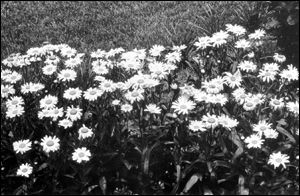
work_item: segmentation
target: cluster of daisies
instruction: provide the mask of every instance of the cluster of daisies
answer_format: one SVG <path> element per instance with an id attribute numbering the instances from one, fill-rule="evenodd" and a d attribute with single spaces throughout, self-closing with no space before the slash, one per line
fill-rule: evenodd
<path id="1" fill-rule="evenodd" d="M 86 88 L 82 86 L 74 87 L 75 82 L 79 80 L 78 75 L 82 68 L 85 55 L 65 44 L 54 45 L 47 44 L 41 47 L 29 49 L 25 55 L 14 54 L 3 60 L 1 68 L 1 97 L 6 103 L 6 117 L 10 119 L 23 116 L 25 112 L 24 107 L 27 95 L 32 95 L 38 102 L 37 118 L 41 120 L 47 119 L 64 129 L 70 128 L 82 119 L 84 112 L 79 103 L 83 101 L 98 104 L 104 95 L 110 94 L 112 98 L 110 104 L 122 112 L 129 114 L 134 110 L 135 102 L 148 101 L 143 110 L 154 115 L 159 115 L 163 112 L 161 106 L 145 98 L 155 91 L 156 87 L 165 82 L 177 69 L 176 63 L 180 62 L 182 57 L 182 51 L 188 47 L 184 45 L 169 47 L 154 45 L 150 50 L 136 49 L 126 52 L 122 47 L 105 51 L 99 49 L 91 53 L 91 67 L 88 80 L 93 80 L 91 85 Z M 292 65 L 288 65 L 286 69 L 280 69 L 286 60 L 285 56 L 276 53 L 273 57 L 274 62 L 265 63 L 260 67 L 259 63 L 254 61 L 255 53 L 252 48 L 263 43 L 262 39 L 265 35 L 264 31 L 259 29 L 248 35 L 243 27 L 236 25 L 226 25 L 226 30 L 215 33 L 211 36 L 200 37 L 195 45 L 199 51 L 213 47 L 221 47 L 227 43 L 237 40 L 234 45 L 237 50 L 243 50 L 247 53 L 246 58 L 238 62 L 237 70 L 233 73 L 225 71 L 221 76 L 203 81 L 200 90 L 191 85 L 179 86 L 175 83 L 169 84 L 172 90 L 180 89 L 180 95 L 178 99 L 171 103 L 171 112 L 175 115 L 188 115 L 199 106 L 208 104 L 223 107 L 230 101 L 234 101 L 246 111 L 253 111 L 260 105 L 267 103 L 274 110 L 280 110 L 285 108 L 295 116 L 299 116 L 299 101 L 286 101 L 285 97 L 267 97 L 263 92 L 254 94 L 246 91 L 244 78 L 251 74 L 257 73 L 256 77 L 266 83 L 279 79 L 285 84 L 298 80 L 298 70 Z M 229 115 L 208 113 L 200 118 L 189 119 L 188 129 L 193 133 L 200 134 L 220 126 L 230 130 L 236 128 L 239 122 Z M 244 141 L 248 148 L 260 148 L 266 139 L 274 139 L 278 138 L 278 133 L 266 119 L 253 125 L 253 134 L 245 138 Z M 40 145 L 45 153 L 55 152 L 60 149 L 60 139 L 54 135 L 46 135 L 40 140 Z M 24 76 L 13 69 L 22 70 L 26 67 L 37 64 L 37 72 L 43 80 L 37 81 L 26 81 Z M 85 147 L 75 148 L 71 159 L 79 163 L 90 160 L 92 153 Z M 14 142 L 13 147 L 16 152 L 22 154 L 32 149 L 32 142 L 27 139 Z M 289 162 L 287 155 L 273 152 L 268 163 L 277 167 Z M 63 87 L 63 93 L 61 98 L 56 92 L 50 94 L 41 81 L 48 83 L 59 84 Z M 78 130 L 78 140 L 93 137 L 93 129 L 83 125 Z M 16 174 L 28 177 L 33 171 L 31 164 L 26 163 L 20 166 Z M 231 94 L 222 93 L 225 85 L 232 90 Z M 111 76 L 115 76 L 119 81 L 113 80 Z M 61 104 L 62 101 L 69 103 L 71 105 Z"/>

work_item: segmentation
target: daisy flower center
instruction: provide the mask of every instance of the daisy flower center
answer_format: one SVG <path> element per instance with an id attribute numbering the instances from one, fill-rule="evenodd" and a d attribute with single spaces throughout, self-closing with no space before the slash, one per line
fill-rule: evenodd
<path id="1" fill-rule="evenodd" d="M 137 97 L 139 94 L 140 93 L 134 92 L 132 94 L 133 97 Z"/>
<path id="2" fill-rule="evenodd" d="M 51 104 L 52 102 L 52 100 L 46 100 L 45 104 L 46 103 L 47 104 Z"/>
<path id="3" fill-rule="evenodd" d="M 69 73 L 65 73 L 64 76 L 65 77 L 70 77 L 70 74 Z"/>
<path id="4" fill-rule="evenodd" d="M 48 72 L 52 71 L 52 67 L 50 67 L 48 68 L 47 69 Z"/>
<path id="5" fill-rule="evenodd" d="M 104 83 L 104 87 L 108 88 L 112 85 L 110 83 L 106 83 L 105 85 Z"/>
<path id="6" fill-rule="evenodd" d="M 261 129 L 259 130 L 263 131 L 267 129 L 265 126 L 263 126 L 259 128 Z"/>
<path id="7" fill-rule="evenodd" d="M 88 131 L 88 129 L 86 128 L 84 128 L 80 131 L 83 133 L 87 133 Z"/>
<path id="8" fill-rule="evenodd" d="M 17 105 L 18 103 L 19 102 L 15 100 L 13 101 L 12 102 L 13 105 Z"/>
<path id="9" fill-rule="evenodd" d="M 208 88 L 216 88 L 216 86 L 212 84 L 208 86 L 210 87 Z"/>
<path id="10" fill-rule="evenodd" d="M 19 148 L 24 148 L 26 145 L 23 143 L 22 142 L 19 146 Z"/>
<path id="11" fill-rule="evenodd" d="M 29 170 L 26 168 L 25 168 L 21 170 L 23 171 L 21 172 L 25 173 Z"/>
<path id="12" fill-rule="evenodd" d="M 241 95 L 240 97 L 241 99 L 245 99 L 246 97 L 246 95 Z"/>
<path id="13" fill-rule="evenodd" d="M 11 76 L 11 79 L 14 80 L 16 79 L 16 76 Z"/>
<path id="14" fill-rule="evenodd" d="M 56 59 L 55 56 L 50 56 L 49 59 L 51 60 L 55 60 Z"/>
<path id="15" fill-rule="evenodd" d="M 163 72 L 159 71 L 154 72 L 158 75 L 159 75 Z"/>
<path id="16" fill-rule="evenodd" d="M 50 147 L 54 145 L 54 142 L 52 141 L 48 141 L 47 140 L 46 145 Z"/>
<path id="17" fill-rule="evenodd" d="M 271 76 L 271 73 L 267 72 L 266 71 L 265 76 Z"/>
<path id="18" fill-rule="evenodd" d="M 231 78 L 230 76 L 231 81 L 236 81 L 236 79 L 233 75 Z"/>
<path id="19" fill-rule="evenodd" d="M 54 113 L 54 114 L 58 114 L 59 112 L 59 110 L 55 110 Z"/>
<path id="20" fill-rule="evenodd" d="M 247 108 L 248 107 L 252 107 L 254 105 L 251 103 L 246 103 Z"/>
<path id="21" fill-rule="evenodd" d="M 92 95 L 95 95 L 96 93 L 96 91 L 90 91 L 91 96 Z"/>
<path id="22" fill-rule="evenodd" d="M 9 91 L 8 88 L 3 88 L 2 91 L 3 93 L 7 93 Z"/>
<path id="23" fill-rule="evenodd" d="M 16 110 L 15 110 L 11 113 L 16 114 L 19 112 Z"/>
<path id="24" fill-rule="evenodd" d="M 256 145 L 254 144 L 258 144 L 258 141 L 257 140 L 253 140 L 252 143 L 252 144 Z"/>
<path id="25" fill-rule="evenodd" d="M 142 79 L 140 79 L 136 81 L 140 84 L 145 82 L 144 81 L 143 79 Z"/>
<path id="26" fill-rule="evenodd" d="M 215 119 L 211 118 L 209 119 L 208 120 L 209 123 L 214 123 L 215 121 Z"/>
<path id="27" fill-rule="evenodd" d="M 278 158 L 274 160 L 278 163 L 281 163 L 282 161 L 282 159 L 280 158 Z"/>
<path id="28" fill-rule="evenodd" d="M 186 105 L 182 105 L 181 104 L 180 109 L 184 109 L 182 110 L 187 109 L 187 106 Z"/>
<path id="29" fill-rule="evenodd" d="M 276 105 L 279 105 L 281 103 L 277 100 L 276 100 L 272 102 Z"/>
<path id="30" fill-rule="evenodd" d="M 76 93 L 75 89 L 74 91 L 73 89 L 71 92 L 70 90 L 70 95 L 75 95 Z"/>
<path id="31" fill-rule="evenodd" d="M 85 153 L 81 152 L 77 155 L 80 157 L 84 157 L 85 155 Z"/>
<path id="32" fill-rule="evenodd" d="M 73 108 L 74 109 L 71 109 L 70 113 L 71 115 L 75 115 L 77 112 L 77 110 Z"/>

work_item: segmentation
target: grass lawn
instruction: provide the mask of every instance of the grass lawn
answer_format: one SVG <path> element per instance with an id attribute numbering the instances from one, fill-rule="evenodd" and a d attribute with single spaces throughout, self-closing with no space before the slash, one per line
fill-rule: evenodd
<path id="1" fill-rule="evenodd" d="M 1 59 L 6 58 L 10 53 L 25 52 L 28 48 L 40 46 L 45 40 L 53 44 L 66 43 L 82 52 L 98 49 L 99 48 L 107 50 L 117 47 L 123 47 L 127 49 L 146 47 L 150 47 L 154 44 L 172 45 L 187 44 L 196 39 L 196 37 L 205 34 L 210 34 L 217 31 L 227 23 L 237 23 L 245 26 L 246 16 L 242 16 L 236 17 L 238 13 L 246 13 L 251 14 L 251 9 L 253 9 L 253 2 L 225 2 L 181 1 L 177 2 L 173 1 L 143 1 L 137 2 L 133 1 L 119 2 L 115 1 L 81 2 L 63 2 L 59 1 L 37 2 L 1 2 Z"/>

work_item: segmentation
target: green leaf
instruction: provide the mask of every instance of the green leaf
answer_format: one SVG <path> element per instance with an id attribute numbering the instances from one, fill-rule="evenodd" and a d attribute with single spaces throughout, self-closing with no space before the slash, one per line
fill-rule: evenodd
<path id="1" fill-rule="evenodd" d="M 279 132 L 285 135 L 289 138 L 292 143 L 296 143 L 296 141 L 294 137 L 286 130 L 283 128 L 279 126 L 276 127 L 276 128 L 278 132 Z"/>
<path id="2" fill-rule="evenodd" d="M 194 174 L 189 180 L 185 186 L 184 191 L 183 189 L 183 193 L 187 193 L 199 179 L 201 182 L 202 178 L 202 175 L 200 174 Z"/>
<path id="3" fill-rule="evenodd" d="M 102 176 L 100 180 L 99 179 L 99 184 L 102 191 L 104 195 L 106 195 L 107 183 L 105 176 Z"/>

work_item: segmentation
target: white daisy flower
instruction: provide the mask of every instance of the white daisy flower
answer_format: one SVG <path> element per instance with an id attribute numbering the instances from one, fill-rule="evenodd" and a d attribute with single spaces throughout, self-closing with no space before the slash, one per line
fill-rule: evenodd
<path id="1" fill-rule="evenodd" d="M 286 168 L 286 165 L 285 164 L 290 162 L 289 159 L 290 157 L 288 155 L 280 153 L 282 152 L 275 153 L 275 152 L 271 154 L 268 161 L 268 164 L 273 165 L 275 169 L 281 165 L 285 168 Z"/>
<path id="2" fill-rule="evenodd" d="M 82 115 L 82 109 L 81 109 L 78 107 L 71 106 L 71 107 L 68 106 L 66 113 L 66 117 L 72 121 L 75 121 L 80 119 Z"/>
<path id="3" fill-rule="evenodd" d="M 179 114 L 188 114 L 189 111 L 194 109 L 196 105 L 193 101 L 189 100 L 185 97 L 179 97 L 176 101 L 172 103 L 172 107 L 171 108 L 175 109 L 175 112 Z"/>
<path id="4" fill-rule="evenodd" d="M 271 129 L 271 124 L 267 123 L 266 120 L 262 120 L 257 123 L 259 124 L 254 124 L 253 127 L 253 131 L 257 132 L 261 137 L 264 132 L 265 131 L 269 129 Z"/>
<path id="5" fill-rule="evenodd" d="M 223 77 L 223 78 L 228 86 L 232 88 L 238 87 L 240 86 L 242 81 L 243 81 L 242 78 L 242 76 L 239 70 L 234 73 L 236 74 L 232 74 L 228 72 L 225 72 L 226 76 Z"/>
<path id="6" fill-rule="evenodd" d="M 62 81 L 73 81 L 75 80 L 77 75 L 75 71 L 70 69 L 63 69 L 65 70 L 61 70 L 61 71 L 58 75 L 58 79 Z"/>
<path id="7" fill-rule="evenodd" d="M 169 63 L 173 63 L 180 62 L 181 60 L 181 52 L 175 51 L 174 52 L 168 53 L 165 57 L 166 61 Z"/>
<path id="8" fill-rule="evenodd" d="M 94 58 L 101 58 L 105 56 L 106 54 L 107 53 L 103 50 L 99 49 L 98 50 L 91 53 L 91 57 Z"/>
<path id="9" fill-rule="evenodd" d="M 94 72 L 99 75 L 104 75 L 108 73 L 109 73 L 109 72 L 108 68 L 104 65 L 100 65 L 96 64 L 95 65 L 94 64 L 92 68 L 93 72 Z"/>
<path id="10" fill-rule="evenodd" d="M 259 94 L 255 94 L 249 95 L 247 99 L 251 99 L 254 103 L 258 105 L 259 104 L 261 104 L 265 102 L 265 98 L 267 97 L 263 94 L 257 93 Z"/>
<path id="11" fill-rule="evenodd" d="M 206 91 L 207 93 L 216 94 L 220 92 L 222 89 L 223 91 L 223 85 L 224 81 L 223 78 L 219 77 L 218 77 L 216 78 L 215 78 L 210 81 L 204 81 L 202 85 L 202 88 L 206 89 Z"/>
<path id="12" fill-rule="evenodd" d="M 263 69 L 267 71 L 274 72 L 278 73 L 277 72 L 279 71 L 279 65 L 276 63 L 267 63 L 263 64 Z"/>
<path id="13" fill-rule="evenodd" d="M 79 135 L 79 139 L 84 139 L 92 136 L 93 134 L 92 129 L 87 128 L 84 124 L 78 131 Z"/>
<path id="14" fill-rule="evenodd" d="M 51 65 L 49 64 L 56 65 L 60 62 L 60 58 L 59 57 L 55 55 L 50 55 L 52 56 L 47 56 L 45 61 L 43 62 L 47 65 Z"/>
<path id="15" fill-rule="evenodd" d="M 245 143 L 247 143 L 247 147 L 250 148 L 261 148 L 262 143 L 263 145 L 264 139 L 263 139 L 258 135 L 254 134 L 252 135 L 251 135 L 246 138 L 245 137 L 245 141 L 244 139 Z"/>
<path id="16" fill-rule="evenodd" d="M 74 100 L 80 98 L 81 98 L 82 91 L 77 87 L 78 88 L 70 88 L 66 90 L 65 91 L 63 95 L 63 97 L 69 100 Z"/>
<path id="17" fill-rule="evenodd" d="M 67 67 L 72 69 L 78 66 L 82 63 L 83 60 L 77 56 L 73 57 L 75 58 L 70 58 L 65 61 L 65 63 L 66 67 Z"/>
<path id="18" fill-rule="evenodd" d="M 63 114 L 63 110 L 62 106 L 61 108 L 56 107 L 51 109 L 50 108 L 49 117 L 50 117 L 54 120 L 52 121 L 56 121 L 59 117 L 63 117 L 64 112 Z"/>
<path id="19" fill-rule="evenodd" d="M 264 30 L 258 29 L 259 30 L 255 30 L 255 32 L 248 35 L 249 39 L 260 39 L 265 36 L 266 32 Z"/>
<path id="20" fill-rule="evenodd" d="M 45 136 L 42 138 L 42 142 L 40 143 L 43 148 L 43 150 L 47 153 L 52 152 L 50 151 L 54 152 L 58 150 L 60 146 L 59 142 L 61 141 L 55 136 L 51 137 L 52 136 Z"/>
<path id="21" fill-rule="evenodd" d="M 42 68 L 43 74 L 48 75 L 52 75 L 55 71 L 56 73 L 57 67 L 57 66 L 52 64 L 49 64 L 47 65 Z"/>
<path id="22" fill-rule="evenodd" d="M 133 108 L 132 105 L 128 104 L 125 104 L 121 106 L 121 110 L 124 112 L 128 112 L 132 111 Z"/>
<path id="23" fill-rule="evenodd" d="M 280 74 L 281 78 L 288 80 L 289 82 L 295 80 L 297 80 L 295 81 L 299 80 L 299 73 L 297 69 L 298 68 L 293 67 L 293 66 L 291 63 L 289 66 L 288 64 L 288 69 L 286 69 L 282 70 Z"/>
<path id="24" fill-rule="evenodd" d="M 24 113 L 24 107 L 20 106 L 15 106 L 17 107 L 12 107 L 8 108 L 8 111 L 7 109 L 6 114 L 7 118 L 12 118 L 20 116 Z"/>
<path id="25" fill-rule="evenodd" d="M 140 89 L 135 89 L 132 91 L 128 91 L 125 95 L 126 99 L 129 100 L 131 104 L 135 102 L 135 101 L 139 101 L 144 99 L 143 92 L 144 94 L 144 90 Z"/>
<path id="26" fill-rule="evenodd" d="M 161 109 L 154 104 L 148 104 L 146 107 L 145 111 L 147 111 L 153 114 L 160 114 L 161 113 Z"/>
<path id="27" fill-rule="evenodd" d="M 41 119 L 42 119 L 46 117 L 49 118 L 47 117 L 51 117 L 51 110 L 49 109 L 43 109 L 43 110 L 38 112 L 38 118 Z"/>
<path id="28" fill-rule="evenodd" d="M 21 86 L 21 92 L 22 94 L 26 94 L 32 92 L 33 88 L 33 84 L 34 85 L 31 81 L 30 83 L 26 83 Z"/>
<path id="29" fill-rule="evenodd" d="M 76 49 L 74 49 L 70 47 L 65 47 L 61 49 L 60 52 L 62 56 L 70 58 L 70 57 L 75 56 L 77 52 Z"/>
<path id="30" fill-rule="evenodd" d="M 283 55 L 281 55 L 277 53 L 275 53 L 273 57 L 275 61 L 281 63 L 286 61 L 286 57 Z"/>
<path id="31" fill-rule="evenodd" d="M 16 107 L 23 105 L 24 105 L 24 99 L 22 97 L 14 96 L 12 97 L 8 100 L 6 102 L 6 106 L 7 108 Z"/>
<path id="32" fill-rule="evenodd" d="M 244 35 L 246 33 L 246 29 L 243 27 L 239 25 L 236 25 L 226 24 L 226 30 L 229 32 L 231 32 L 237 36 L 242 35 Z"/>
<path id="33" fill-rule="evenodd" d="M 246 99 L 244 105 L 243 103 L 243 108 L 247 111 L 251 111 L 255 109 L 257 105 L 254 101 L 250 99 Z"/>
<path id="34" fill-rule="evenodd" d="M 31 92 L 36 92 L 41 90 L 45 88 L 45 85 L 40 83 L 33 83 L 32 87 Z"/>
<path id="35" fill-rule="evenodd" d="M 293 102 L 288 102 L 287 105 L 288 110 L 296 115 L 299 115 L 299 102 L 297 101 Z"/>
<path id="36" fill-rule="evenodd" d="M 273 129 L 268 129 L 264 131 L 264 134 L 265 138 L 274 139 L 276 139 L 278 136 L 279 135 L 277 131 Z"/>
<path id="37" fill-rule="evenodd" d="M 65 128 L 63 129 L 65 129 L 69 128 L 73 126 L 73 122 L 71 120 L 67 119 L 63 119 L 59 121 L 58 124 L 60 126 Z"/>
<path id="38" fill-rule="evenodd" d="M 9 83 L 14 84 L 21 80 L 22 79 L 22 75 L 14 71 L 13 72 L 9 74 L 4 77 L 3 78 L 4 81 Z"/>
<path id="39" fill-rule="evenodd" d="M 161 52 L 165 50 L 165 47 L 160 45 L 153 45 L 149 52 L 151 56 L 152 56 L 156 57 L 161 55 Z"/>
<path id="40" fill-rule="evenodd" d="M 86 147 L 81 147 L 83 148 L 79 148 L 75 149 L 75 150 L 72 154 L 72 158 L 73 160 L 79 162 L 77 163 L 81 163 L 83 161 L 89 161 L 91 156 L 91 154 L 89 150 L 88 151 Z"/>
<path id="41" fill-rule="evenodd" d="M 112 105 L 116 106 L 120 104 L 121 101 L 117 99 L 116 99 L 112 101 Z"/>
<path id="42" fill-rule="evenodd" d="M 245 49 L 250 47 L 251 46 L 250 42 L 244 39 L 240 39 L 242 40 L 238 40 L 235 44 L 236 49 L 237 48 L 240 48 Z"/>
<path id="43" fill-rule="evenodd" d="M 90 88 L 85 91 L 84 90 L 84 95 L 83 95 L 86 100 L 93 101 L 97 100 L 98 98 L 99 97 L 104 93 L 97 88 L 92 88 L 92 87 Z"/>
<path id="44" fill-rule="evenodd" d="M 6 98 L 10 95 L 11 95 L 15 94 L 15 90 L 12 85 L 2 85 L 1 83 L 1 96 L 2 98 Z"/>
<path id="45" fill-rule="evenodd" d="M 103 81 L 102 81 L 99 87 L 103 92 L 112 92 L 116 90 L 116 85 L 113 81 L 109 80 L 105 80 Z"/>
<path id="46" fill-rule="evenodd" d="M 25 164 L 21 164 L 18 170 L 17 171 L 17 175 L 19 176 L 23 176 L 28 178 L 31 173 L 32 175 L 33 168 L 30 164 L 26 163 Z"/>
<path id="47" fill-rule="evenodd" d="M 15 152 L 16 150 L 16 153 L 20 153 L 22 154 L 30 150 L 31 148 L 32 143 L 31 141 L 27 139 L 28 140 L 21 140 L 14 142 L 13 141 L 13 146 Z"/>
<path id="48" fill-rule="evenodd" d="M 197 90 L 194 92 L 194 96 L 193 96 L 196 101 L 199 102 L 203 102 L 201 101 L 208 102 L 209 99 L 210 101 L 211 95 L 206 93 L 206 92 L 199 90 Z"/>
<path id="49" fill-rule="evenodd" d="M 259 73 L 258 77 L 260 78 L 265 82 L 270 82 L 275 80 L 275 76 L 277 75 L 277 72 L 273 71 L 269 71 L 264 69 L 261 69 L 259 72 Z"/>
<path id="50" fill-rule="evenodd" d="M 230 130 L 231 129 L 237 126 L 238 125 L 238 121 L 235 119 L 233 119 L 226 115 L 222 115 L 218 117 L 218 120 L 219 124 L 226 128 Z"/>
<path id="51" fill-rule="evenodd" d="M 43 99 L 40 100 L 40 108 L 50 109 L 51 108 L 55 107 L 58 102 L 58 98 L 55 96 L 50 95 L 46 95 Z"/>
<path id="52" fill-rule="evenodd" d="M 217 116 L 213 114 L 214 115 L 206 114 L 208 115 L 204 115 L 202 118 L 202 122 L 204 122 L 207 129 L 208 128 L 214 128 L 218 126 L 219 124 L 218 118 Z"/>
<path id="53" fill-rule="evenodd" d="M 272 98 L 269 103 L 271 107 L 275 109 L 275 110 L 280 109 L 284 107 L 284 103 L 283 98 L 278 99 L 274 98 Z"/>
<path id="54" fill-rule="evenodd" d="M 196 46 L 198 50 L 200 49 L 204 49 L 210 46 L 211 46 L 211 38 L 209 36 L 206 36 L 202 37 L 198 37 L 198 41 L 197 42 L 196 41 L 194 45 Z"/>
<path id="55" fill-rule="evenodd" d="M 253 62 L 249 61 L 242 61 L 238 66 L 238 68 L 242 70 L 243 71 L 250 72 L 254 72 L 256 70 L 257 66 L 257 64 L 256 66 Z"/>
<path id="56" fill-rule="evenodd" d="M 202 132 L 206 131 L 206 128 L 205 123 L 204 123 L 201 121 L 195 120 L 191 120 L 189 124 L 189 130 L 193 130 L 191 131 L 196 132 L 200 131 Z"/>
<path id="57" fill-rule="evenodd" d="M 219 47 L 224 44 L 228 42 L 226 40 L 229 36 L 230 35 L 226 32 L 221 30 L 220 32 L 217 32 L 213 34 L 211 38 L 212 46 L 215 47 L 215 46 Z"/>
<path id="58" fill-rule="evenodd" d="M 165 64 L 166 63 L 158 62 L 153 62 L 148 65 L 149 70 L 151 73 L 151 77 L 155 79 L 161 79 L 165 78 L 168 74 Z"/>
<path id="59" fill-rule="evenodd" d="M 211 95 L 210 99 L 208 99 L 208 102 L 215 104 L 221 104 L 219 105 L 223 106 L 228 102 L 228 98 L 223 94 L 215 94 Z"/>

